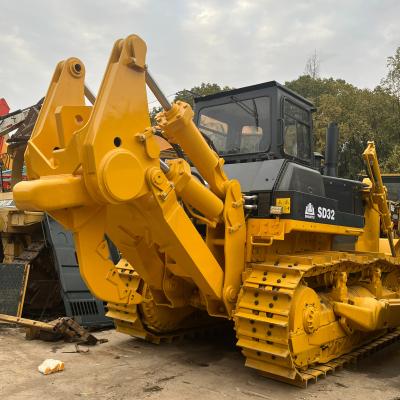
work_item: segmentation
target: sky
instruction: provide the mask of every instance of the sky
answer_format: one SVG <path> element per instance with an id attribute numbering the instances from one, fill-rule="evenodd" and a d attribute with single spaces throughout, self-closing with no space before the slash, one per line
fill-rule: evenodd
<path id="1" fill-rule="evenodd" d="M 283 83 L 296 78 L 303 73 L 308 58 L 316 51 L 320 58 L 320 77 L 341 78 L 361 88 L 374 88 L 386 74 L 386 60 L 400 45 L 400 0 L 200 0 L 57 0 L 0 0 L 0 96 L 7 100 L 12 110 L 26 107 L 38 101 L 45 94 L 57 62 L 72 56 L 78 57 L 85 63 L 87 84 L 94 92 L 98 90 L 114 41 L 135 32 L 147 42 L 148 49 L 147 64 L 166 95 L 172 97 L 175 92 L 184 88 L 190 88 L 203 82 L 211 82 L 236 88 L 272 80 Z M 149 96 L 150 107 L 155 105 Z"/>

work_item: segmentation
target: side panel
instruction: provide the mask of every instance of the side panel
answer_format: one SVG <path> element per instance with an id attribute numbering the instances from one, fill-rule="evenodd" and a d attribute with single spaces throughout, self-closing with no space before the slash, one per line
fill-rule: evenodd
<path id="1" fill-rule="evenodd" d="M 361 182 L 322 176 L 318 171 L 302 165 L 282 159 L 246 163 L 228 164 L 225 169 L 229 178 L 239 180 L 243 192 L 247 194 L 254 194 L 258 196 L 256 202 L 258 208 L 250 212 L 251 217 L 268 218 L 274 217 L 270 214 L 270 206 L 279 205 L 283 202 L 290 205 L 281 216 L 282 219 L 292 219 L 301 221 L 359 228 L 365 227 L 362 194 L 363 186 Z"/>
<path id="2" fill-rule="evenodd" d="M 242 192 L 246 193 L 272 191 L 280 175 L 280 172 L 285 162 L 284 158 L 275 160 L 261 161 L 246 163 L 225 164 L 224 169 L 229 179 L 237 179 L 240 183 Z"/>

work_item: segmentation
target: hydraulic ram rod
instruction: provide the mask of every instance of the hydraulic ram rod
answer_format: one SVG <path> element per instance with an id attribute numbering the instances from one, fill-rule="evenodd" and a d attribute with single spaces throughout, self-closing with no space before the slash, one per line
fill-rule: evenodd
<path id="1" fill-rule="evenodd" d="M 208 183 L 212 192 L 222 199 L 224 199 L 226 194 L 226 188 L 229 183 L 229 181 L 223 170 L 224 160 L 217 155 L 210 147 L 196 126 L 193 121 L 193 112 L 190 106 L 183 102 L 178 101 L 171 104 L 147 69 L 146 72 L 146 83 L 165 111 L 157 115 L 157 121 L 165 136 L 170 142 L 179 144 L 202 176 Z"/>

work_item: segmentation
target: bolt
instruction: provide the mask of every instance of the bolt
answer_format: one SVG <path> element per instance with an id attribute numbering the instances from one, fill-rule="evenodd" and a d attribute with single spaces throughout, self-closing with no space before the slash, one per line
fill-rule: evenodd
<path id="1" fill-rule="evenodd" d="M 163 182 L 163 174 L 162 176 L 161 172 L 157 172 L 159 173 L 155 173 L 152 177 L 152 179 L 153 183 L 158 184 L 164 183 Z"/>
<path id="2" fill-rule="evenodd" d="M 226 299 L 230 302 L 232 303 L 236 301 L 237 295 L 237 291 L 233 286 L 229 286 L 226 290 L 225 295 Z M 256 297 L 258 296 L 258 292 L 255 296 Z"/>

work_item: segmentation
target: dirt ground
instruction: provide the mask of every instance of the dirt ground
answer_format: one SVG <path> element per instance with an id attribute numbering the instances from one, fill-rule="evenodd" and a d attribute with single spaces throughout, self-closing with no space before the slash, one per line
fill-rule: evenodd
<path id="1" fill-rule="evenodd" d="M 302 400 L 313 399 L 400 400 L 400 344 L 392 345 L 354 366 L 334 373 L 305 389 L 297 388 L 259 376 L 255 371 L 244 367 L 244 361 L 229 332 L 222 336 L 205 339 L 187 339 L 173 344 L 152 345 L 111 330 L 96 333 L 96 337 L 109 339 L 107 343 L 91 347 L 88 353 L 75 353 L 73 344 L 61 342 L 26 341 L 21 330 L 0 325 L 0 399 L 10 400 L 17 399 L 107 399 L 111 400 L 138 399 L 225 399 L 295 399 Z M 37 370 L 38 366 L 45 358 L 56 358 L 65 362 L 65 371 L 43 377 Z"/>

